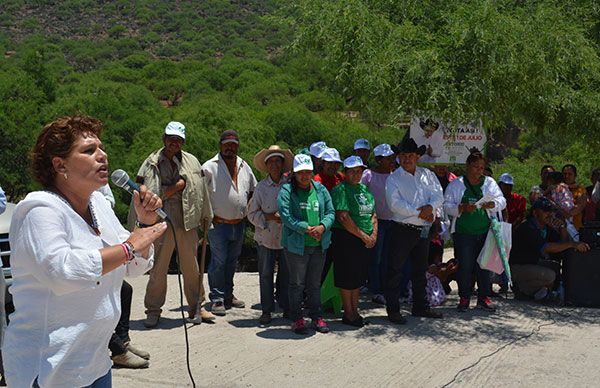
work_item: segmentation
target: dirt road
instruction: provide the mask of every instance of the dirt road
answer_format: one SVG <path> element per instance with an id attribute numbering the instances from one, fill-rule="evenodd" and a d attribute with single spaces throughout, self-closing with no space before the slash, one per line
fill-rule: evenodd
<path id="1" fill-rule="evenodd" d="M 456 313 L 457 295 L 451 294 L 445 306 L 439 308 L 445 315 L 443 321 L 409 317 L 407 326 L 396 326 L 386 321 L 384 308 L 370 302 L 366 296 L 361 308 L 372 323 L 367 327 L 355 330 L 341 324 L 338 317 L 330 320 L 331 333 L 300 336 L 290 331 L 288 322 L 278 316 L 268 328 L 258 327 L 259 307 L 258 275 L 254 273 L 237 273 L 235 280 L 237 297 L 246 301 L 247 308 L 231 310 L 215 324 L 190 325 L 191 368 L 197 386 L 238 387 L 295 387 L 299 386 L 358 387 L 439 387 L 443 385 L 477 387 L 486 385 L 536 387 L 559 386 L 599 386 L 600 380 L 600 310 L 565 308 L 558 310 L 515 300 L 498 300 L 498 313 L 490 314 L 474 309 L 466 313 Z M 179 314 L 179 296 L 176 276 L 170 274 L 167 301 L 158 329 L 148 330 L 143 327 L 143 299 L 147 277 L 129 279 L 134 288 L 131 329 L 133 343 L 151 353 L 151 367 L 144 370 L 113 369 L 114 387 L 170 387 L 191 386 L 185 363 L 184 333 Z"/>

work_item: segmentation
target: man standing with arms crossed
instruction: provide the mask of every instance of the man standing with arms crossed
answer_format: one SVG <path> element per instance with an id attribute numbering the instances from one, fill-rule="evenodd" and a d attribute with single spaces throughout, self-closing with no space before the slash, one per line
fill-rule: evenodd
<path id="1" fill-rule="evenodd" d="M 172 228 L 174 228 L 177 239 L 179 260 L 184 281 L 184 291 L 188 306 L 189 321 L 193 323 L 210 322 L 216 317 L 202 307 L 205 297 L 204 288 L 202 282 L 203 268 L 199 269 L 197 260 L 198 236 L 197 229 L 204 222 L 205 228 L 212 216 L 206 183 L 201 173 L 201 165 L 195 156 L 182 150 L 185 139 L 185 125 L 174 121 L 166 126 L 163 138 L 164 147 L 150 154 L 141 166 L 136 179 L 137 183 L 146 185 L 152 192 L 160 194 L 163 202 L 163 208 L 172 222 L 165 233 L 155 244 L 155 263 L 148 282 L 144 302 L 146 309 L 145 327 L 153 328 L 158 325 L 162 307 L 165 302 L 167 283 L 167 273 L 172 254 L 176 248 Z M 129 219 L 130 228 L 135 222 L 135 213 L 130 210 Z"/>
<path id="2" fill-rule="evenodd" d="M 417 317 L 436 318 L 442 318 L 442 314 L 431 310 L 426 297 L 426 272 L 428 264 L 429 244 L 429 229 L 435 218 L 436 211 L 443 205 L 443 198 L 442 189 L 436 176 L 432 171 L 417 166 L 417 161 L 425 151 L 425 146 L 418 147 L 413 138 L 407 138 L 397 147 L 392 147 L 396 153 L 399 153 L 400 167 L 389 176 L 386 182 L 386 198 L 388 206 L 392 212 L 394 224 L 391 229 L 390 249 L 384 288 L 388 318 L 392 322 L 398 324 L 405 324 L 406 320 L 401 314 L 399 300 L 401 292 L 402 276 L 402 271 L 405 261 L 410 259 L 413 297 L 412 315 Z"/>
<path id="3" fill-rule="evenodd" d="M 233 280 L 239 255 L 241 253 L 244 235 L 245 223 L 249 201 L 256 186 L 257 181 L 249 165 L 237 155 L 239 148 L 239 136 L 234 130 L 227 130 L 222 133 L 220 140 L 220 152 L 201 166 L 207 180 L 212 208 L 214 213 L 213 227 L 208 234 L 211 253 L 211 259 L 208 270 L 210 290 L 210 298 L 213 303 L 211 312 L 216 315 L 224 316 L 230 307 L 244 308 L 246 304 L 233 295 Z"/>

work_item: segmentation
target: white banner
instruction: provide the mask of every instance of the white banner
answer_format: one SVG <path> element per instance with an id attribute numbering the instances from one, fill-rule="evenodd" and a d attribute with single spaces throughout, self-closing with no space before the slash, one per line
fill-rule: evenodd
<path id="1" fill-rule="evenodd" d="M 413 138 L 418 146 L 425 145 L 427 148 L 426 153 L 419 158 L 419 163 L 454 164 L 464 164 L 470 153 L 470 149 L 476 148 L 483 153 L 487 138 L 483 130 L 481 122 L 477 125 L 460 125 L 453 128 L 450 125 L 430 119 L 421 119 L 417 117 L 413 117 L 410 125 L 410 137 Z"/>

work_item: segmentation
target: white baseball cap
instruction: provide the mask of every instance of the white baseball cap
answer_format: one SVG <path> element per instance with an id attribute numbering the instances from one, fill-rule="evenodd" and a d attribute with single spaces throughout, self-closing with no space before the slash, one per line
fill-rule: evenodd
<path id="1" fill-rule="evenodd" d="M 344 160 L 343 164 L 345 168 L 366 167 L 360 157 L 355 155 L 352 155 Z"/>
<path id="2" fill-rule="evenodd" d="M 327 147 L 326 143 L 323 141 L 317 141 L 319 142 L 312 143 L 310 146 L 309 151 L 311 155 L 317 158 L 321 158 L 322 154 L 322 153 Z"/>
<path id="3" fill-rule="evenodd" d="M 499 178 L 499 182 L 501 182 L 508 185 L 514 185 L 514 180 L 512 175 L 508 173 L 503 173 Z"/>
<path id="4" fill-rule="evenodd" d="M 386 157 L 395 154 L 391 147 L 391 145 L 384 143 L 385 144 L 380 144 L 375 147 L 374 150 L 374 155 L 377 157 Z"/>
<path id="5" fill-rule="evenodd" d="M 354 144 L 354 150 L 361 149 L 371 150 L 370 145 L 370 144 L 368 140 L 364 138 L 359 138 L 361 139 L 356 140 Z"/>
<path id="6" fill-rule="evenodd" d="M 182 123 L 174 121 L 170 121 L 167 125 L 165 129 L 165 135 L 173 135 L 181 137 L 183 139 L 185 139 L 185 127 Z"/>
<path id="7" fill-rule="evenodd" d="M 313 165 L 311 157 L 307 155 L 303 154 L 298 154 L 294 156 L 293 165 L 293 171 L 295 172 L 307 170 L 313 171 Z"/>
<path id="8" fill-rule="evenodd" d="M 322 153 L 321 158 L 323 161 L 332 162 L 337 162 L 342 163 L 339 152 L 334 148 L 326 148 Z"/>

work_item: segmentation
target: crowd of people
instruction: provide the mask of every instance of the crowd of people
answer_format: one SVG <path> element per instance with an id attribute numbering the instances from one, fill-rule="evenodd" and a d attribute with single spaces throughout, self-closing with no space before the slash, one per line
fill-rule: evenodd
<path id="1" fill-rule="evenodd" d="M 113 212 L 114 198 L 108 186 L 108 160 L 100 139 L 102 124 L 91 117 L 75 116 L 61 118 L 43 127 L 33 151 L 33 174 L 44 189 L 29 194 L 15 209 L 10 232 L 11 249 L 17 260 L 12 263 L 14 310 L 4 338 L 6 377 L 12 386 L 111 386 L 109 348 L 115 365 L 134 368 L 147 367 L 150 354 L 132 345 L 128 333 L 132 288 L 122 277 L 150 272 L 144 298 L 146 328 L 158 328 L 166 296 L 168 267 L 175 250 L 183 277 L 188 323 L 213 322 L 232 308 L 245 308 L 245 302 L 234 296 L 234 276 L 248 221 L 254 226 L 260 284 L 261 325 L 269 325 L 278 306 L 294 332 L 301 335 L 311 330 L 326 334 L 330 329 L 322 311 L 321 290 L 324 280 L 332 276 L 343 306 L 342 323 L 359 328 L 369 323 L 358 308 L 361 290 L 368 289 L 374 302 L 385 306 L 390 323 L 407 323 L 400 310 L 402 297 L 410 297 L 412 316 L 439 319 L 443 315 L 434 309 L 452 279 L 458 281 L 458 312 L 468 311 L 472 295 L 477 295 L 476 308 L 494 312 L 492 282 L 500 283 L 500 290 L 508 290 L 507 276 L 495 277 L 477 262 L 493 219 L 513 224 L 513 246 L 510 256 L 514 296 L 551 303 L 561 301 L 561 254 L 570 249 L 586 251 L 590 246 L 578 240 L 578 230 L 587 222 L 600 220 L 600 169 L 594 170 L 590 187 L 577 184 L 577 167 L 566 164 L 560 173 L 551 166 L 542 167 L 540 184 L 531 189 L 529 214 L 526 198 L 512 191 L 515 179 L 508 172 L 500 175 L 497 183 L 483 154 L 475 149 L 466 160 L 465 174 L 459 177 L 440 164 L 428 169 L 417 164 L 428 149 L 406 136 L 398 145 L 380 144 L 372 148 L 367 139 L 356 139 L 353 154 L 343 159 L 338 151 L 319 140 L 295 154 L 274 144 L 257 152 L 251 164 L 239 157 L 240 138 L 234 130 L 223 131 L 216 156 L 202 164 L 185 150 L 186 125 L 172 121 L 164 129 L 163 146 L 145 159 L 135 178 L 141 189 L 134 191 L 128 219 L 129 231 L 123 228 Z M 203 284 L 204 255 L 198 258 L 199 244 L 210 247 L 207 298 Z M 442 263 L 444 242 L 452 237 L 455 263 Z M 170 222 L 164 223 L 155 212 L 162 207 Z M 257 182 L 252 167 L 266 176 Z"/>

